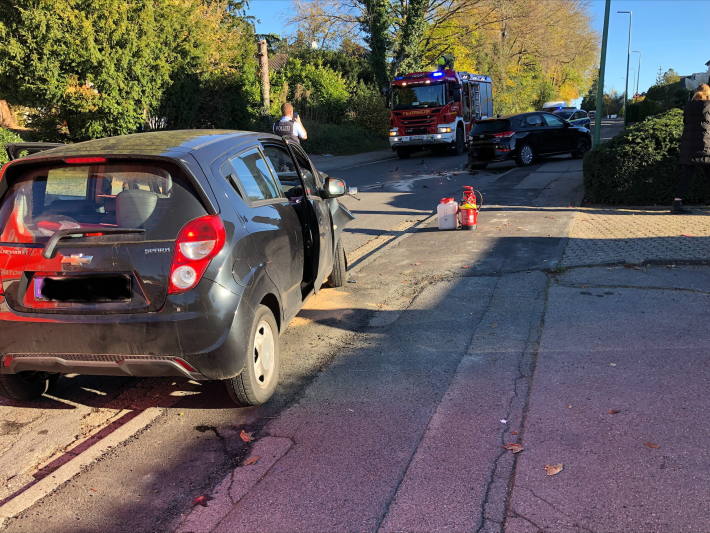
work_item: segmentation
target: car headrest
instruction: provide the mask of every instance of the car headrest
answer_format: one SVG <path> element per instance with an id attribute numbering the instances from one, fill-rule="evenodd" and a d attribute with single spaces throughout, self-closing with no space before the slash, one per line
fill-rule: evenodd
<path id="1" fill-rule="evenodd" d="M 120 192 L 116 197 L 116 219 L 119 227 L 136 228 L 140 228 L 150 217 L 153 213 L 157 204 L 158 195 L 150 191 L 135 189 L 131 189 Z"/>

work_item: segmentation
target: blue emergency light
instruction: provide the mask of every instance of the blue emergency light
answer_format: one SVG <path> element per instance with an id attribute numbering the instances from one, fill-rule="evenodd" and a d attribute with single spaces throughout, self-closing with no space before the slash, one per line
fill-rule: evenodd
<path id="1" fill-rule="evenodd" d="M 439 77 L 444 76 L 444 73 L 440 71 L 434 71 L 436 72 L 432 72 L 431 75 L 433 77 Z"/>

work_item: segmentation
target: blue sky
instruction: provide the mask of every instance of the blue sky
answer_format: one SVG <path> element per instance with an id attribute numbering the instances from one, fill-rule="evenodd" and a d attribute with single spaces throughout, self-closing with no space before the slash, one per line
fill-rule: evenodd
<path id="1" fill-rule="evenodd" d="M 611 7 L 605 88 L 623 92 L 626 66 L 626 56 L 628 32 L 628 15 L 616 14 L 618 10 L 633 10 L 632 49 L 641 51 L 641 73 L 638 87 L 642 92 L 655 82 L 659 66 L 664 70 L 672 67 L 681 74 L 706 71 L 705 63 L 710 59 L 710 0 L 612 0 Z M 292 0 L 251 0 L 249 13 L 258 19 L 257 32 L 288 34 L 292 30 L 286 27 L 286 20 L 291 12 L 293 4 Z M 594 27 L 601 36 L 605 0 L 590 0 L 590 11 Z M 634 91 L 639 54 L 632 54 L 629 88 L 630 94 Z"/>

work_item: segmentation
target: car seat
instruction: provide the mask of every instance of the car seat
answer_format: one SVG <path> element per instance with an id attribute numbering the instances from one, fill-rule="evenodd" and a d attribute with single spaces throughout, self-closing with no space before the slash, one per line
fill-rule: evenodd
<path id="1" fill-rule="evenodd" d="M 153 192 L 137 189 L 130 189 L 120 192 L 116 197 L 116 220 L 119 227 L 130 228 L 140 228 L 151 216 L 155 210 L 158 198 L 157 194 Z"/>

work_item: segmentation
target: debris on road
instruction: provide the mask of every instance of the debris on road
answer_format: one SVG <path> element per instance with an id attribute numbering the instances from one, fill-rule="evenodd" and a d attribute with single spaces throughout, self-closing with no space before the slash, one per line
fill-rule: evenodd
<path id="1" fill-rule="evenodd" d="M 544 467 L 547 476 L 552 476 L 556 475 L 561 472 L 564 468 L 564 466 L 561 462 L 560 464 L 549 465 L 545 465 Z"/>
<path id="2" fill-rule="evenodd" d="M 651 449 L 657 449 L 661 447 L 661 446 L 655 443 L 651 442 L 644 442 L 644 446 Z"/>
<path id="3" fill-rule="evenodd" d="M 248 433 L 243 428 L 240 433 L 240 437 L 243 442 L 248 443 L 253 441 L 253 438 L 252 433 Z"/>
<path id="4" fill-rule="evenodd" d="M 210 499 L 207 495 L 202 495 L 195 498 L 194 498 L 193 502 L 193 506 L 200 505 L 204 507 L 207 507 L 207 503 Z"/>
<path id="5" fill-rule="evenodd" d="M 524 449 L 524 448 L 521 444 L 517 443 L 509 443 L 502 446 L 507 450 L 510 451 L 514 454 L 521 453 Z"/>
<path id="6" fill-rule="evenodd" d="M 260 460 L 261 457 L 259 456 L 254 456 L 250 457 L 243 462 L 243 466 L 247 466 L 252 465 L 256 463 Z"/>

